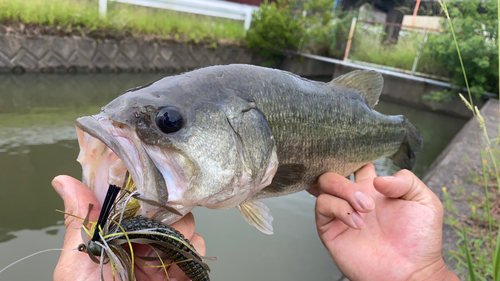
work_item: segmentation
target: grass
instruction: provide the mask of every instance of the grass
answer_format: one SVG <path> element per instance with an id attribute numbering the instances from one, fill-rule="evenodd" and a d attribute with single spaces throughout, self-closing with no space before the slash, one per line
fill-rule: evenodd
<path id="1" fill-rule="evenodd" d="M 383 26 L 374 26 L 362 23 L 358 23 L 353 38 L 352 49 L 349 55 L 350 59 L 360 61 L 399 68 L 407 70 L 411 70 L 413 66 L 415 58 L 420 48 L 425 48 L 424 39 L 424 34 L 420 31 L 401 31 L 397 44 L 391 44 L 385 45 L 381 43 L 381 38 L 383 34 Z M 418 65 L 416 71 L 431 74 L 443 76 L 446 72 L 438 63 L 422 54 L 419 59 Z"/>
<path id="2" fill-rule="evenodd" d="M 0 22 L 10 23 L 15 22 L 31 25 L 47 26 L 63 32 L 71 33 L 78 32 L 89 35 L 104 34 L 110 36 L 136 36 L 153 35 L 166 39 L 186 41 L 218 41 L 222 40 L 239 41 L 243 39 L 244 35 L 243 23 L 239 21 L 177 12 L 168 10 L 154 9 L 126 4 L 108 2 L 108 12 L 106 18 L 100 18 L 98 12 L 98 0 L 0 0 Z"/>
<path id="3" fill-rule="evenodd" d="M 470 203 L 472 224 L 458 226 L 462 230 L 457 232 L 460 238 L 457 244 L 459 251 L 454 253 L 450 253 L 451 257 L 459 262 L 457 266 L 465 265 L 469 273 L 468 280 L 492 280 L 496 281 L 500 280 L 500 226 L 498 222 L 498 215 L 493 218 L 491 214 L 494 208 L 498 208 L 498 200 L 500 196 L 500 175 L 498 167 L 500 162 L 500 151 L 496 149 L 500 140 L 500 130 L 497 138 L 490 139 L 486 128 L 485 121 L 481 115 L 477 107 L 473 105 L 472 97 L 459 46 L 445 1 L 439 0 L 450 26 L 468 93 L 469 100 L 466 100 L 461 94 L 460 96 L 466 105 L 473 113 L 475 121 L 479 149 L 481 161 L 482 181 L 484 188 L 484 193 L 478 205 Z M 483 210 L 483 215 L 479 218 L 477 210 L 480 206 Z M 500 0 L 497 0 L 498 17 L 500 20 Z M 473 175 L 473 181 L 480 183 L 481 179 Z M 449 212 L 449 207 L 445 203 L 444 208 Z M 500 35 L 500 22 L 498 22 L 498 30 Z M 477 225 L 481 222 L 485 223 L 481 226 Z M 496 241 L 492 238 L 496 236 Z"/>

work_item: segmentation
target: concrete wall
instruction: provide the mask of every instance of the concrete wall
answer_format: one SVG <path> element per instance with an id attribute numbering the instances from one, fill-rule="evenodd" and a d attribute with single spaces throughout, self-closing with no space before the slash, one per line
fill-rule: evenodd
<path id="1" fill-rule="evenodd" d="M 417 16 L 415 19 L 414 26 L 421 27 L 436 29 L 442 28 L 441 27 L 441 22 L 445 20 L 445 18 L 444 17 L 432 16 Z M 411 20 L 412 22 L 413 16 L 412 15 L 404 15 L 402 25 L 411 25 Z"/>
<path id="2" fill-rule="evenodd" d="M 200 45 L 155 41 L 147 41 L 139 39 L 115 40 L 99 40 L 77 37 L 35 36 L 16 35 L 8 36 L 0 33 L 0 73 L 45 72 L 49 73 L 56 72 L 111 72 L 160 71 L 181 72 L 212 65 L 221 65 L 235 63 L 253 64 L 260 65 L 263 59 L 253 52 L 245 48 L 232 46 L 220 46 L 213 48 Z M 308 59 L 291 59 L 283 64 L 283 69 L 288 70 L 302 76 L 330 76 L 333 72 L 333 66 L 326 63 Z"/>
<path id="3" fill-rule="evenodd" d="M 0 72 L 91 72 L 148 71 L 152 70 L 183 71 L 215 64 L 242 63 L 258 63 L 258 58 L 250 51 L 243 48 L 231 47 L 206 48 L 200 45 L 195 45 L 137 40 L 98 40 L 76 37 L 34 36 L 29 37 L 22 35 L 6 36 L 0 34 Z"/>

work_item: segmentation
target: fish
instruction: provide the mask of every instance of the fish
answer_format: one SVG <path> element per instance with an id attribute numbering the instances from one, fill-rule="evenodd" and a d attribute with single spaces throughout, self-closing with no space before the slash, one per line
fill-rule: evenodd
<path id="1" fill-rule="evenodd" d="M 379 158 L 388 157 L 400 168 L 411 169 L 416 162 L 416 154 L 423 148 L 423 138 L 417 128 L 403 115 L 392 116 L 384 115 L 374 110 L 383 88 L 383 77 L 379 72 L 368 70 L 357 70 L 339 77 L 328 83 L 309 80 L 285 71 L 249 65 L 235 64 L 208 67 L 169 77 L 128 90 L 105 106 L 95 115 L 78 117 L 75 122 L 80 150 L 78 158 L 83 170 L 83 182 L 93 190 L 102 204 L 109 184 L 119 185 L 130 174 L 140 201 L 140 215 L 168 224 L 175 222 L 198 205 L 213 209 L 227 209 L 236 207 L 247 222 L 266 234 L 273 234 L 271 211 L 260 199 L 286 195 L 301 191 L 315 185 L 319 176 L 329 171 L 347 176 L 366 164 Z"/>

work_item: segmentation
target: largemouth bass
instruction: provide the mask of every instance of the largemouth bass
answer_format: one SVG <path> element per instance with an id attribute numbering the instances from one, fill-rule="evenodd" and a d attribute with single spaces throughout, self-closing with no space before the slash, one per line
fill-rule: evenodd
<path id="1" fill-rule="evenodd" d="M 272 234 L 272 216 L 269 209 L 259 199 L 285 195 L 303 190 L 315 184 L 318 177 L 325 172 L 334 172 L 347 176 L 369 162 L 382 157 L 389 157 L 398 167 L 411 169 L 416 161 L 415 153 L 421 151 L 423 139 L 418 130 L 403 116 L 385 116 L 374 110 L 383 86 L 383 77 L 375 71 L 354 71 L 327 83 L 311 81 L 285 71 L 246 65 L 229 65 L 209 67 L 170 77 L 127 91 L 104 107 L 99 114 L 77 118 L 76 122 L 80 151 L 78 159 L 83 169 L 83 182 L 91 188 L 102 203 L 109 184 L 122 185 L 128 170 L 141 196 L 141 214 L 171 224 L 181 217 L 159 206 L 174 208 L 183 216 L 198 205 L 213 209 L 225 209 L 237 207 L 245 220 L 267 234 Z"/>

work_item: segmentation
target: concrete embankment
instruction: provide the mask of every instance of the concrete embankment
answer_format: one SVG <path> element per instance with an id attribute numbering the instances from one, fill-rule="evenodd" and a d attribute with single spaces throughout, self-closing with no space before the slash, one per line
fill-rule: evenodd
<path id="1" fill-rule="evenodd" d="M 481 222 L 472 219 L 471 206 L 474 205 L 478 206 L 476 212 L 479 219 L 482 215 L 481 204 L 484 204 L 484 188 L 482 184 L 482 170 L 481 159 L 478 141 L 480 139 L 484 150 L 486 141 L 485 137 L 479 125 L 475 120 L 471 119 L 455 137 L 430 167 L 423 180 L 433 191 L 445 205 L 445 221 L 451 222 L 456 226 L 479 227 Z M 499 101 L 490 99 L 483 107 L 480 112 L 484 119 L 489 138 L 494 139 L 498 136 L 499 112 Z M 448 265 L 455 266 L 456 261 L 451 259 L 445 252 L 450 251 L 458 251 L 456 244 L 459 238 L 451 225 L 445 224 L 443 228 L 443 256 Z M 492 163 L 487 153 L 485 153 L 484 161 Z"/>
<path id="2" fill-rule="evenodd" d="M 44 72 L 48 73 L 59 72 L 135 72 L 158 71 L 178 72 L 191 70 L 207 66 L 237 63 L 252 64 L 259 65 L 264 60 L 254 52 L 245 48 L 236 46 L 221 46 L 213 47 L 194 44 L 186 44 L 156 40 L 148 40 L 137 38 L 118 40 L 102 40 L 78 37 L 36 36 L 28 36 L 20 34 L 8 35 L 0 34 L 0 73 Z M 296 74 L 303 76 L 331 76 L 334 68 L 331 64 L 311 59 L 297 60 L 285 67 L 292 68 Z"/>

